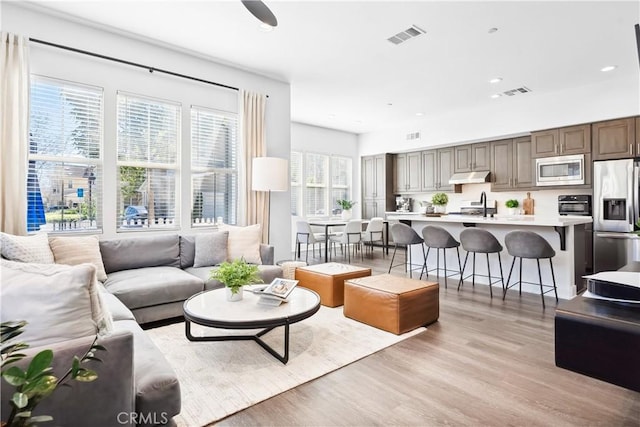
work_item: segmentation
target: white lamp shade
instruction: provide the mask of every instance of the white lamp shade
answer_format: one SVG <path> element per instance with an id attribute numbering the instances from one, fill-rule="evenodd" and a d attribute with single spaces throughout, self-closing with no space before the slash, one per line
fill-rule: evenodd
<path id="1" fill-rule="evenodd" d="M 289 184 L 288 160 L 286 159 L 271 157 L 259 157 L 252 160 L 252 189 L 255 191 L 287 191 Z"/>

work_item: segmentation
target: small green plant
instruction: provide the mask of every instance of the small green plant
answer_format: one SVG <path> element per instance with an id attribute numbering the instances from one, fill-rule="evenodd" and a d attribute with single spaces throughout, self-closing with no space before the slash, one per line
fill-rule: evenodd
<path id="1" fill-rule="evenodd" d="M 74 380 L 82 382 L 92 382 L 98 378 L 97 372 L 81 367 L 82 364 L 91 360 L 102 362 L 94 355 L 99 351 L 106 351 L 103 346 L 96 344 L 97 336 L 87 351 L 81 358 L 74 356 L 71 368 L 60 378 L 53 375 L 52 363 L 54 355 L 52 350 L 48 349 L 41 351 L 35 355 L 29 364 L 26 371 L 16 366 L 5 368 L 27 356 L 19 351 L 27 349 L 29 345 L 22 342 L 13 342 L 13 339 L 20 335 L 27 324 L 26 320 L 15 322 L 2 322 L 0 327 L 1 333 L 0 341 L 2 345 L 0 352 L 2 360 L 1 375 L 6 382 L 15 387 L 15 391 L 11 396 L 10 400 L 11 412 L 3 426 L 14 427 L 30 426 L 40 422 L 44 422 L 54 420 L 51 416 L 44 415 L 32 416 L 32 412 L 41 401 L 53 393 L 58 386 L 63 385 L 69 380 Z"/>
<path id="2" fill-rule="evenodd" d="M 217 280 L 224 284 L 226 287 L 230 288 L 232 294 L 236 294 L 242 286 L 255 283 L 263 283 L 262 279 L 260 278 L 258 266 L 246 263 L 245 259 L 237 259 L 231 262 L 223 262 L 218 268 L 211 271 L 209 278 Z"/>
<path id="3" fill-rule="evenodd" d="M 336 203 L 344 210 L 349 210 L 353 208 L 353 206 L 358 202 L 348 200 L 344 199 L 346 200 L 337 200 Z"/>
<path id="4" fill-rule="evenodd" d="M 514 199 L 510 199 L 506 201 L 505 204 L 507 208 L 516 208 L 520 205 L 519 204 L 518 200 Z"/>
<path id="5" fill-rule="evenodd" d="M 443 193 L 437 193 L 432 196 L 431 202 L 433 205 L 442 206 L 446 205 L 448 202 L 448 198 L 447 194 Z"/>

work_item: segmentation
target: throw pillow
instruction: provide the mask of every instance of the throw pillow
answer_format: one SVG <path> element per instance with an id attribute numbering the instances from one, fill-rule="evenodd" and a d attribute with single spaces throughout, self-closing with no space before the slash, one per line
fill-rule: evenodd
<path id="1" fill-rule="evenodd" d="M 41 233 L 30 236 L 16 236 L 4 233 L 0 233 L 0 245 L 2 257 L 15 261 L 30 263 L 54 264 L 54 257 L 49 245 L 48 237 L 46 233 Z"/>
<path id="2" fill-rule="evenodd" d="M 19 339 L 34 347 L 96 334 L 105 335 L 112 331 L 112 319 L 106 308 L 101 302 L 94 265 L 88 264 L 74 266 L 47 264 L 21 263 L 1 260 L 2 280 L 0 284 L 0 300 L 1 310 L 0 317 L 2 322 L 24 320 L 28 323 Z"/>
<path id="3" fill-rule="evenodd" d="M 227 250 L 229 231 L 221 231 L 212 233 L 200 234 L 196 235 L 195 242 L 195 252 L 194 267 L 215 266 L 227 260 Z"/>
<path id="4" fill-rule="evenodd" d="M 247 263 L 260 264 L 262 263 L 260 252 L 261 235 L 262 235 L 261 225 L 257 224 L 244 227 L 240 227 L 223 224 L 219 226 L 220 231 L 229 231 L 227 260 L 233 260 L 243 258 Z"/>
<path id="5" fill-rule="evenodd" d="M 105 281 L 107 277 L 101 255 L 99 243 L 99 237 L 96 235 L 88 236 L 76 236 L 72 237 L 66 236 L 51 237 L 48 241 L 57 264 L 76 265 L 85 263 L 89 263 L 95 266 L 98 280 Z"/>

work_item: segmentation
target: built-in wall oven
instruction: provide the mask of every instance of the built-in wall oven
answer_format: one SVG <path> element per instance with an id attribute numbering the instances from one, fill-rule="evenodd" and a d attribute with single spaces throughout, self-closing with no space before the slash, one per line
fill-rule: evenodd
<path id="1" fill-rule="evenodd" d="M 585 183 L 585 158 L 583 154 L 578 155 L 571 155 L 554 157 L 536 158 L 536 186 L 542 186 L 575 185 L 580 185 Z"/>
<path id="2" fill-rule="evenodd" d="M 558 214 L 564 216 L 568 215 L 587 216 L 592 216 L 592 197 L 589 195 L 560 195 L 558 198 Z M 585 273 L 593 273 L 593 228 L 591 223 L 584 225 L 584 232 L 579 231 L 580 235 L 584 234 L 584 244 L 583 248 L 576 248 L 581 254 L 584 249 L 584 269 Z M 586 288 L 586 281 L 576 279 L 577 292 L 580 292 Z"/>

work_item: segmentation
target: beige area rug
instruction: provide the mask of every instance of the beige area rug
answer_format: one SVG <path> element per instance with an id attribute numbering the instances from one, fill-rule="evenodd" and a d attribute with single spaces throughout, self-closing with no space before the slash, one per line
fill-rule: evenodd
<path id="1" fill-rule="evenodd" d="M 333 371 L 423 331 L 427 328 L 420 328 L 400 336 L 383 331 L 344 317 L 341 308 L 321 308 L 314 316 L 290 326 L 290 351 L 288 364 L 284 365 L 252 341 L 191 342 L 186 339 L 183 322 L 146 331 L 176 371 L 181 384 L 182 398 L 182 412 L 176 419 L 179 426 L 201 426 L 216 421 L 264 400 Z M 277 328 L 262 338 L 281 354 L 283 350 L 283 328 Z M 192 326 L 193 335 L 212 334 L 246 333 L 250 331 L 228 331 Z"/>

